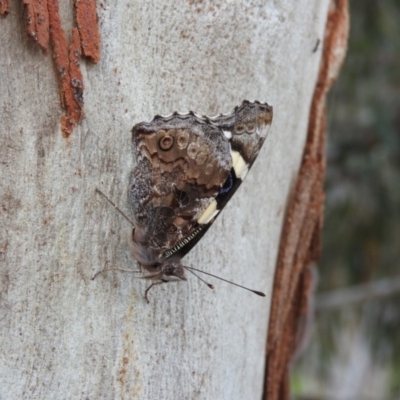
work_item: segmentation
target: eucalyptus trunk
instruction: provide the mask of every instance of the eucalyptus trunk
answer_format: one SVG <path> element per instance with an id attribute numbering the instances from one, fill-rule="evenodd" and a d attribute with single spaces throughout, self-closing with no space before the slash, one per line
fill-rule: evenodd
<path id="1" fill-rule="evenodd" d="M 275 265 L 286 204 L 299 167 L 305 143 L 311 101 L 320 64 L 321 50 L 314 47 L 323 37 L 329 1 L 306 0 L 198 2 L 117 0 L 97 5 L 101 42 L 101 57 L 97 65 L 81 64 L 84 87 L 83 117 L 67 138 L 61 134 L 60 118 L 62 114 L 56 72 L 51 61 L 24 32 L 21 4 L 13 2 L 9 15 L 0 19 L 0 97 L 1 217 L 0 258 L 0 397 L 6 399 L 28 398 L 153 399 L 260 399 L 263 389 L 267 328 Z M 130 133 L 132 126 L 157 114 L 191 110 L 209 115 L 229 112 L 244 99 L 266 101 L 275 108 L 271 131 L 246 180 L 201 241 L 185 258 L 185 264 L 266 293 L 266 299 L 211 278 L 214 291 L 191 275 L 187 282 L 162 284 L 151 290 L 148 305 L 143 296 L 148 283 L 127 272 L 108 272 L 91 279 L 102 268 L 135 268 L 126 238 L 132 227 L 94 191 L 99 188 L 132 217 L 127 198 L 129 175 L 134 165 Z M 62 3 L 61 16 L 68 33 L 73 1 Z"/>

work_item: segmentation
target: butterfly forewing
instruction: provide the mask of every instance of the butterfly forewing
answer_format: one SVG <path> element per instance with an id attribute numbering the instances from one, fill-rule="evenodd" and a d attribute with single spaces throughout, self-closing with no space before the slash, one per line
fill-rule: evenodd
<path id="1" fill-rule="evenodd" d="M 143 246 L 147 246 L 158 262 L 174 257 L 182 258 L 200 239 L 239 186 L 253 163 L 265 139 L 272 117 L 272 108 L 264 103 L 244 101 L 240 106 L 236 107 L 232 113 L 215 117 L 200 117 L 192 112 L 184 115 L 175 113 L 167 117 L 156 116 L 151 122 L 136 124 L 132 131 L 132 141 L 137 160 L 137 166 L 132 172 L 130 182 L 130 198 Z"/>

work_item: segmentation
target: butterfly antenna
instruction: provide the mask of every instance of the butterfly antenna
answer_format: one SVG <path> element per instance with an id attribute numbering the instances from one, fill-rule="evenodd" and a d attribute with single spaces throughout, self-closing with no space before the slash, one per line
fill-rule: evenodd
<path id="1" fill-rule="evenodd" d="M 214 285 L 211 284 L 207 282 L 195 273 L 192 271 L 190 267 L 183 266 L 184 268 L 195 276 L 201 281 L 207 285 L 210 289 L 214 289 Z"/>
<path id="2" fill-rule="evenodd" d="M 96 187 L 95 191 L 104 197 L 119 213 L 134 227 L 135 227 L 135 225 L 132 221 L 117 205 L 111 200 L 101 191 L 97 188 Z"/>
<path id="3" fill-rule="evenodd" d="M 211 276 L 215 278 L 226 282 L 236 286 L 254 293 L 255 294 L 259 296 L 265 297 L 266 295 L 262 292 L 254 290 L 251 289 L 243 286 L 231 281 L 225 279 L 207 272 L 191 267 L 184 267 L 187 269 L 191 272 L 193 273 L 193 271 L 192 270 Z"/>

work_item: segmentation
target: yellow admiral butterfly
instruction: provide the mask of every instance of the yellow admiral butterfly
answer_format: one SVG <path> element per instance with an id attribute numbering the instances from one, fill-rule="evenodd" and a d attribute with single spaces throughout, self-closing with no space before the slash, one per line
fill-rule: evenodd
<path id="1" fill-rule="evenodd" d="M 165 282 L 186 280 L 185 271 L 189 271 L 203 281 L 194 271 L 216 276 L 192 267 L 184 266 L 180 261 L 195 245 L 209 228 L 245 177 L 262 147 L 272 120 L 272 107 L 265 103 L 244 101 L 230 113 L 213 117 L 201 116 L 193 112 L 186 114 L 173 113 L 169 116 L 155 116 L 151 122 L 141 122 L 132 128 L 132 142 L 137 164 L 130 177 L 129 197 L 135 216 L 135 220 L 130 242 L 132 256 L 139 263 L 140 271 L 144 269 L 149 273 L 141 278 L 154 281 L 145 292 L 145 299 L 151 287 Z M 264 297 L 263 293 L 246 288 L 244 288 Z M 214 287 L 206 282 L 209 287 Z"/>

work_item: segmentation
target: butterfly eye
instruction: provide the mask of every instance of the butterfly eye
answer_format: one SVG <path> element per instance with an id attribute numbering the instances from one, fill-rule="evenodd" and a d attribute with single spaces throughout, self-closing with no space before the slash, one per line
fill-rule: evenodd
<path id="1" fill-rule="evenodd" d="M 246 128 L 244 124 L 240 122 L 236 124 L 234 128 L 235 133 L 239 135 L 243 133 L 244 133 L 244 132 Z"/>
<path id="2" fill-rule="evenodd" d="M 165 275 L 172 275 L 174 271 L 174 266 L 172 264 L 168 264 L 163 266 L 163 271 Z"/>
<path id="3" fill-rule="evenodd" d="M 171 149 L 174 143 L 174 139 L 171 135 L 167 134 L 164 135 L 159 141 L 159 146 L 162 150 L 166 151 Z"/>
<path id="4" fill-rule="evenodd" d="M 246 125 L 246 131 L 250 134 L 254 133 L 256 129 L 256 124 L 253 122 L 248 122 Z"/>

